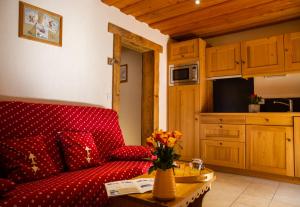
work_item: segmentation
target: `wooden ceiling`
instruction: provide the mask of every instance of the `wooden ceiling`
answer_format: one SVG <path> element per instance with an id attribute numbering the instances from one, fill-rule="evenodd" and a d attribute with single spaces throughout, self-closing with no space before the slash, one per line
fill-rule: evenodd
<path id="1" fill-rule="evenodd" d="M 146 23 L 151 27 L 160 30 L 163 34 L 167 34 L 176 39 L 192 37 L 209 37 L 256 27 L 275 23 L 298 18 L 300 17 L 300 0 L 201 0 L 200 5 L 196 5 L 194 0 L 101 0 L 106 4 L 119 8 L 123 13 L 134 16 L 138 20 Z"/>

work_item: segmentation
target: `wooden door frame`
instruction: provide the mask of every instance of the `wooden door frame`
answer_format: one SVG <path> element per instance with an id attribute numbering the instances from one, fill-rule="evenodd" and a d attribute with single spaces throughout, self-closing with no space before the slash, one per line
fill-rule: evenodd
<path id="1" fill-rule="evenodd" d="M 120 72 L 121 50 L 122 46 L 135 50 L 135 51 L 143 53 L 143 57 L 148 56 L 152 50 L 153 52 L 153 69 L 154 67 L 153 76 L 153 130 L 157 130 L 159 127 L 159 54 L 163 52 L 163 47 L 149 40 L 111 23 L 108 23 L 108 32 L 113 33 L 113 56 L 114 60 L 113 69 L 112 94 L 112 107 L 118 114 L 120 110 Z M 143 69 L 146 62 L 148 61 L 143 61 Z M 144 140 L 142 138 L 142 144 L 144 144 Z"/>

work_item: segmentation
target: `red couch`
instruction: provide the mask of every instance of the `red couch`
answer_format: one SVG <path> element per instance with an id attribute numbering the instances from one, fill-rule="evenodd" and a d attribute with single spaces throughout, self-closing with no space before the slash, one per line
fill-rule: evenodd
<path id="1" fill-rule="evenodd" d="M 113 151 L 125 145 L 123 137 L 119 126 L 117 114 L 113 110 L 94 107 L 30 103 L 18 102 L 0 102 L 0 143 L 7 139 L 14 139 L 42 134 L 47 138 L 46 143 L 48 151 L 61 171 L 58 174 L 39 180 L 17 184 L 15 188 L 0 197 L 0 207 L 5 206 L 105 206 L 108 202 L 104 183 L 117 180 L 132 178 L 146 172 L 151 164 L 150 162 L 131 159 L 115 160 L 111 160 L 111 155 Z M 93 133 L 95 143 L 98 149 L 102 165 L 70 172 L 67 171 L 63 162 L 63 158 L 59 144 L 57 142 L 57 133 L 63 131 L 81 131 Z M 3 168 L 3 163 L 0 163 L 1 169 L 1 177 L 5 177 L 5 172 L 8 170 Z"/>

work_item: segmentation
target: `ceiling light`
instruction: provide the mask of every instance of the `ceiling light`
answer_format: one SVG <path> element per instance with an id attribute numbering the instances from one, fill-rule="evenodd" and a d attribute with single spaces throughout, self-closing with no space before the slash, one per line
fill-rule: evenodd
<path id="1" fill-rule="evenodd" d="M 195 4 L 198 5 L 200 4 L 200 0 L 195 0 Z"/>

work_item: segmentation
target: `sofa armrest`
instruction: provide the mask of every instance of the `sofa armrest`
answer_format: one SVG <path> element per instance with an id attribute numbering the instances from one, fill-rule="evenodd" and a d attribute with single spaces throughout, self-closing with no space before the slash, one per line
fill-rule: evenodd
<path id="1" fill-rule="evenodd" d="M 123 146 L 119 148 L 118 148 L 111 153 L 111 159 L 114 160 L 135 161 L 139 161 L 144 160 L 151 157 L 152 156 L 150 148 L 143 146 Z"/>

